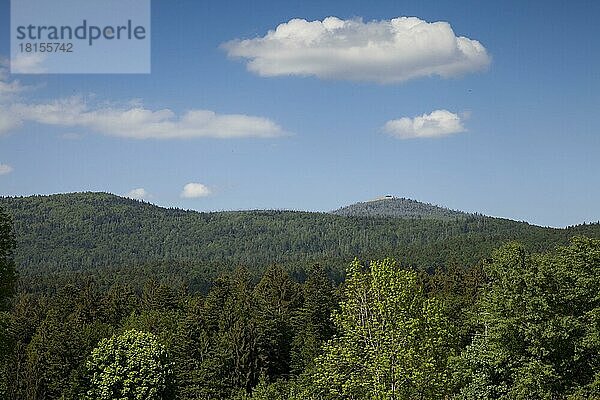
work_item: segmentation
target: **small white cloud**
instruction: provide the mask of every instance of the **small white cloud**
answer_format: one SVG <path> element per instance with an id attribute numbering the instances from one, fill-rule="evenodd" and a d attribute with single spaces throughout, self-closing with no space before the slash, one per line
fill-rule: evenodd
<path id="1" fill-rule="evenodd" d="M 486 49 L 479 41 L 456 35 L 448 22 L 427 22 L 415 17 L 402 17 L 386 20 L 364 22 L 359 19 L 344 20 L 329 16 L 322 21 L 308 21 L 304 19 L 293 19 L 268 32 L 265 36 L 251 39 L 230 41 L 222 45 L 230 57 L 247 59 L 247 69 L 261 76 L 279 76 L 286 75 L 315 76 L 326 79 L 339 79 L 359 81 L 372 81 L 382 83 L 396 83 L 416 78 L 436 75 L 447 78 L 485 69 L 491 61 Z"/>
<path id="2" fill-rule="evenodd" d="M 183 198 L 195 198 L 206 197 L 212 194 L 210 188 L 203 184 L 199 183 L 189 183 L 184 186 L 181 196 Z"/>
<path id="3" fill-rule="evenodd" d="M 0 163 L 0 175 L 5 175 L 11 173 L 13 170 L 13 168 L 9 165 Z"/>
<path id="4" fill-rule="evenodd" d="M 139 200 L 145 199 L 150 197 L 150 194 L 143 188 L 137 188 L 130 190 L 126 195 L 126 197 Z"/>
<path id="5" fill-rule="evenodd" d="M 419 138 L 429 138 L 442 137 L 466 131 L 464 127 L 460 116 L 447 110 L 436 110 L 429 114 L 425 114 L 413 118 L 405 117 L 398 119 L 388 121 L 383 128 L 383 130 L 395 137 L 402 139 Z"/>

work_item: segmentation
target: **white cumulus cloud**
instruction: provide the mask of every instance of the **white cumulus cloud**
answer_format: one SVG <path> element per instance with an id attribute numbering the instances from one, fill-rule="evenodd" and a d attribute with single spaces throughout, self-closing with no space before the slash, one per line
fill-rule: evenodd
<path id="1" fill-rule="evenodd" d="M 82 97 L 72 97 L 43 103 L 14 103 L 8 109 L 8 113 L 11 118 L 6 126 L 0 125 L 0 129 L 8 130 L 28 121 L 44 124 L 73 128 L 83 128 L 107 135 L 138 139 L 175 139 L 203 137 L 208 138 L 275 138 L 286 134 L 280 126 L 268 118 L 238 114 L 220 114 L 207 110 L 192 110 L 179 114 L 169 109 L 150 110 L 136 102 L 122 106 L 95 106 L 88 104 Z"/>
<path id="2" fill-rule="evenodd" d="M 466 131 L 460 116 L 447 110 L 436 110 L 429 114 L 425 114 L 413 118 L 405 117 L 388 121 L 383 128 L 383 130 L 395 137 L 402 139 L 419 138 L 430 138 L 446 136 Z"/>
<path id="3" fill-rule="evenodd" d="M 137 188 L 130 190 L 126 195 L 126 197 L 139 200 L 145 199 L 151 196 L 150 195 L 144 188 Z"/>
<path id="4" fill-rule="evenodd" d="M 430 23 L 415 17 L 402 17 L 386 20 L 364 22 L 359 19 L 344 20 L 334 17 L 328 17 L 321 21 L 309 21 L 302 19 L 293 19 L 268 32 L 265 36 L 249 39 L 228 41 L 222 45 L 229 56 L 246 59 L 248 69 L 262 76 L 296 75 L 360 81 L 373 81 L 381 83 L 396 83 L 416 78 L 436 75 L 447 78 L 485 69 L 491 60 L 485 48 L 479 41 L 456 35 L 448 22 Z"/>
<path id="5" fill-rule="evenodd" d="M 212 194 L 212 192 L 210 188 L 203 184 L 199 183 L 192 182 L 185 185 L 181 194 L 181 198 L 195 198 L 206 197 Z"/>
<path id="6" fill-rule="evenodd" d="M 9 165 L 0 163 L 0 175 L 5 175 L 11 173 L 13 170 L 13 168 Z"/>

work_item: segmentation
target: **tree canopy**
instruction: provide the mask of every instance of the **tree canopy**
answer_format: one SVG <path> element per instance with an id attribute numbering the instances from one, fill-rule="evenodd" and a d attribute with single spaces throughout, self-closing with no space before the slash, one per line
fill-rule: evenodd
<path id="1" fill-rule="evenodd" d="M 164 209 L 107 195 L 85 194 L 74 196 L 8 200 L 14 223 L 0 212 L 0 345 L 0 398 L 11 400 L 132 399 L 138 398 L 255 400 L 328 399 L 600 399 L 600 241 L 596 225 L 561 230 L 541 228 L 510 221 L 471 216 L 459 220 L 425 221 L 390 218 L 370 219 L 292 212 L 198 213 Z M 341 274 L 337 270 L 349 253 L 358 256 Z M 398 258 L 370 257 L 387 251 Z M 583 231 L 591 237 L 567 238 Z M 314 260 L 332 255 L 321 264 Z M 188 261 L 169 259 L 180 255 Z"/>
<path id="2" fill-rule="evenodd" d="M 439 300 L 426 298 L 420 285 L 416 273 L 399 268 L 396 262 L 388 258 L 362 266 L 356 259 L 350 266 L 339 311 L 335 314 L 334 319 L 338 334 L 325 345 L 323 355 L 316 359 L 317 366 L 313 376 L 317 398 L 338 399 L 360 398 L 365 399 L 416 399 L 442 397 L 450 391 L 450 374 L 447 361 L 455 349 L 452 331 Z"/>
<path id="3" fill-rule="evenodd" d="M 509 244 L 494 252 L 492 260 L 484 266 L 489 283 L 479 303 L 477 318 L 481 330 L 464 352 L 464 359 L 468 367 L 467 384 L 462 391 L 465 398 L 496 399 L 531 398 L 549 399 L 560 398 L 598 398 L 600 394 L 600 240 L 576 238 L 571 244 L 545 254 L 530 254 L 518 243 Z"/>
<path id="4" fill-rule="evenodd" d="M 117 336 L 102 340 L 92 352 L 85 364 L 86 373 L 89 378 L 89 388 L 86 393 L 88 399 L 107 400 L 119 399 L 136 400 L 164 400 L 169 399 L 173 375 L 172 364 L 169 360 L 165 347 L 161 345 L 153 334 L 134 330 L 129 330 Z"/>

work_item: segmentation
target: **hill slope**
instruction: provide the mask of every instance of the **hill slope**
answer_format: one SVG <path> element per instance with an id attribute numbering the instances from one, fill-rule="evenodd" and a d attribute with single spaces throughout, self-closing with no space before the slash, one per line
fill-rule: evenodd
<path id="1" fill-rule="evenodd" d="M 330 212 L 335 215 L 369 217 L 390 217 L 411 218 L 424 219 L 447 220 L 458 218 L 463 218 L 470 215 L 464 212 L 457 211 L 405 198 L 399 198 L 391 196 L 387 196 L 373 200 L 353 204 Z"/>
<path id="2" fill-rule="evenodd" d="M 600 238 L 600 226 L 596 224 L 563 229 L 544 228 L 510 220 L 471 215 L 453 219 L 420 219 L 353 217 L 320 213 L 281 211 L 255 211 L 206 213 L 163 208 L 149 204 L 104 193 L 75 193 L 47 196 L 0 198 L 0 206 L 13 216 L 18 245 L 16 256 L 21 276 L 58 275 L 74 271 L 95 271 L 112 268 L 122 271 L 146 264 L 161 265 L 163 274 L 193 275 L 199 279 L 243 264 L 256 273 L 270 263 L 283 263 L 289 268 L 305 267 L 318 261 L 341 271 L 353 257 L 370 259 L 392 256 L 411 265 L 425 267 L 449 263 L 472 265 L 490 254 L 491 250 L 507 240 L 519 240 L 533 250 L 544 250 L 567 242 L 571 236 L 579 234 Z"/>

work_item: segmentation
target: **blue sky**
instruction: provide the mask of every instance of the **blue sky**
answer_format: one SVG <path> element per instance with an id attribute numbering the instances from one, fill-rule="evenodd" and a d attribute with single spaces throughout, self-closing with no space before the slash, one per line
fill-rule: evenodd
<path id="1" fill-rule="evenodd" d="M 598 127 L 600 104 L 600 23 L 600 3 L 590 1 L 568 2 L 557 1 L 505 2 L 457 1 L 449 2 L 409 1 L 369 2 L 359 1 L 213 2 L 152 0 L 152 73 L 148 75 L 4 75 L 5 84 L 18 80 L 24 89 L 15 101 L 0 103 L 0 118 L 10 118 L 13 104 L 51 104 L 62 99 L 84 99 L 98 109 L 106 102 L 121 110 L 139 106 L 149 111 L 170 110 L 177 120 L 191 110 L 211 110 L 216 116 L 241 115 L 240 124 L 257 124 L 258 133 L 228 137 L 217 133 L 188 137 L 156 138 L 118 132 L 108 133 L 88 124 L 54 124 L 29 119 L 0 135 L 0 190 L 0 195 L 23 195 L 78 191 L 106 191 L 122 195 L 143 187 L 146 199 L 159 205 L 205 210 L 272 208 L 324 211 L 389 193 L 453 208 L 554 226 L 560 226 L 600 220 L 600 139 Z M 270 77 L 247 68 L 248 57 L 234 58 L 223 44 L 236 39 L 257 39 L 294 18 L 320 22 L 331 15 L 341 20 L 386 21 L 407 15 L 428 22 L 446 21 L 456 34 L 479 42 L 485 48 L 488 63 L 443 78 L 437 74 L 392 82 L 360 77 L 369 66 L 326 64 L 334 69 L 330 75 L 285 73 Z M 437 110 L 446 110 L 460 119 L 450 126 L 440 123 L 433 134 L 383 129 L 387 122 L 430 114 Z M 0 0 L 0 55 L 9 55 L 9 0 Z M 227 131 L 227 119 L 217 119 L 212 129 Z M 185 184 L 198 183 L 190 188 L 182 197 Z"/>

